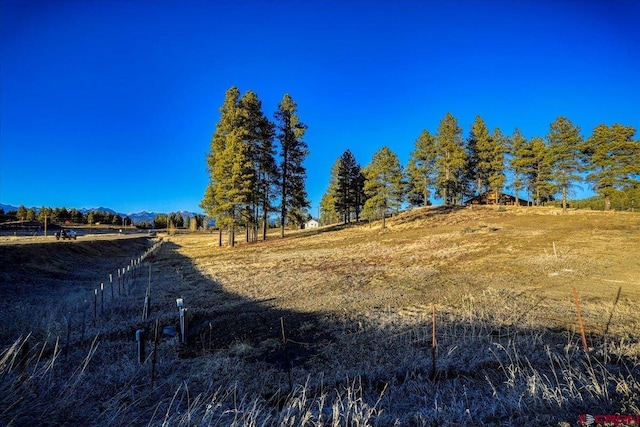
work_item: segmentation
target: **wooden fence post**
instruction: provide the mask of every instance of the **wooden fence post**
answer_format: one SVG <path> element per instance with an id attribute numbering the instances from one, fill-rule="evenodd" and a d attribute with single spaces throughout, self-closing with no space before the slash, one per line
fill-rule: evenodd
<path id="1" fill-rule="evenodd" d="M 280 319 L 281 326 L 282 338 L 284 349 L 284 355 L 287 372 L 290 391 L 293 391 L 292 381 L 291 368 L 291 363 L 289 355 L 285 330 L 283 316 Z"/>
<path id="2" fill-rule="evenodd" d="M 151 377 L 152 389 L 155 388 L 155 376 L 157 357 L 157 353 L 159 338 L 159 319 L 156 319 L 155 325 L 154 338 L 154 345 L 152 359 L 152 368 Z"/>
<path id="3" fill-rule="evenodd" d="M 137 345 L 137 356 L 138 362 L 139 364 L 143 364 L 145 359 L 145 341 L 144 330 L 139 328 L 136 332 L 135 336 Z"/>
<path id="4" fill-rule="evenodd" d="M 573 290 L 575 303 L 577 311 L 578 317 L 579 326 L 581 331 L 582 340 L 584 351 L 588 354 L 589 350 L 587 343 L 585 331 L 583 321 L 579 300 L 578 294 L 576 289 L 574 286 Z"/>
<path id="5" fill-rule="evenodd" d="M 436 318 L 436 314 L 435 305 L 432 305 L 432 344 L 431 348 L 432 354 L 432 370 L 431 377 L 434 382 L 437 376 L 437 337 Z"/>

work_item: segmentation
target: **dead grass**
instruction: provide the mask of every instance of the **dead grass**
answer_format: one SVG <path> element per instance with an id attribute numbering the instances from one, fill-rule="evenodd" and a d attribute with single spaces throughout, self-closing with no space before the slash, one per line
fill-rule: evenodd
<path id="1" fill-rule="evenodd" d="M 217 248 L 217 234 L 172 235 L 151 260 L 152 317 L 144 322 L 140 317 L 148 277 L 146 264 L 127 297 L 117 301 L 95 325 L 86 324 L 80 333 L 77 317 L 68 338 L 67 313 L 87 313 L 86 293 L 124 261 L 123 251 L 135 257 L 144 248 L 111 246 L 103 241 L 95 248 L 64 245 L 49 266 L 35 261 L 41 252 L 23 262 L 23 274 L 3 267 L 3 301 L 19 288 L 25 304 L 30 293 L 19 284 L 30 280 L 33 290 L 54 284 L 58 287 L 41 298 L 49 304 L 34 317 L 32 311 L 3 306 L 2 317 L 16 320 L 14 328 L 3 331 L 7 345 L 0 358 L 0 420 L 8 424 L 47 424 L 28 409 L 37 402 L 40 413 L 53 424 L 218 426 L 283 425 L 297 426 L 398 425 L 556 425 L 561 422 L 574 423 L 578 413 L 635 413 L 640 411 L 639 277 L 640 215 L 579 212 L 561 215 L 554 209 L 432 208 L 410 211 L 390 220 L 386 231 L 376 223 L 292 233 L 291 238 Z M 141 328 L 151 334 L 156 318 L 162 326 L 177 325 L 176 297 L 182 297 L 190 311 L 191 332 L 186 347 L 165 336 L 158 345 L 155 385 L 151 383 L 151 356 L 142 366 L 135 363 L 134 330 Z M 580 294 L 591 353 L 582 353 L 572 294 L 574 286 Z M 437 308 L 437 371 L 432 373 L 431 310 Z M 60 408 L 44 401 L 62 397 L 66 400 Z M 623 294 L 614 309 L 614 298 L 620 286 Z M 62 309 L 53 301 L 67 294 Z M 97 335 L 97 350 L 90 344 Z M 34 331 L 29 339 L 18 338 Z M 282 341 L 282 324 L 287 342 Z"/>
<path id="2" fill-rule="evenodd" d="M 389 229 L 384 231 L 366 224 L 326 233 L 317 233 L 292 239 L 266 241 L 256 245 L 242 245 L 236 249 L 218 248 L 201 236 L 180 236 L 172 239 L 179 247 L 178 252 L 194 262 L 199 270 L 223 285 L 227 291 L 251 298 L 278 296 L 280 305 L 294 310 L 313 311 L 315 306 L 330 311 L 343 310 L 343 300 L 359 290 L 384 295 L 392 292 L 395 304 L 400 306 L 421 299 L 440 300 L 452 293 L 487 288 L 504 288 L 535 293 L 557 300 L 566 300 L 575 286 L 584 299 L 612 300 L 619 286 L 623 286 L 623 294 L 628 298 L 640 297 L 640 262 L 635 255 L 640 245 L 640 221 L 638 216 L 626 214 L 614 215 L 587 212 L 583 215 L 550 215 L 556 210 L 515 208 L 499 213 L 495 208 L 477 208 L 441 213 L 435 208 L 411 211 L 389 222 Z M 349 308 L 359 313 L 379 304 L 375 297 L 355 300 Z"/>

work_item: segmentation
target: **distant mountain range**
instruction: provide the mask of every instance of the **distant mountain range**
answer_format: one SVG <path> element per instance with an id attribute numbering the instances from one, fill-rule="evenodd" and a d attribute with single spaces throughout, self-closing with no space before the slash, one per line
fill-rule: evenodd
<path id="1" fill-rule="evenodd" d="M 123 213 L 119 213 L 112 209 L 103 207 L 98 207 L 96 208 L 85 208 L 77 209 L 85 215 L 90 211 L 99 212 L 105 212 L 119 215 L 123 217 L 129 217 L 133 222 L 135 224 L 142 222 L 152 223 L 157 215 L 168 213 L 162 213 L 142 211 L 141 212 L 124 214 Z M 16 211 L 19 207 L 0 203 L 0 209 L 4 209 L 4 212 Z M 192 218 L 198 214 L 188 211 L 179 211 L 178 213 L 183 217 L 188 217 Z M 35 208 L 37 212 L 41 208 Z"/>
<path id="2" fill-rule="evenodd" d="M 85 208 L 77 209 L 82 213 L 86 215 L 86 214 L 92 211 L 97 212 L 104 212 L 112 214 L 118 214 L 122 216 L 123 215 L 109 208 L 99 207 L 97 208 Z"/>
<path id="3" fill-rule="evenodd" d="M 19 208 L 9 205 L 7 205 L 0 203 L 0 209 L 4 210 L 5 213 L 13 210 L 17 210 Z"/>

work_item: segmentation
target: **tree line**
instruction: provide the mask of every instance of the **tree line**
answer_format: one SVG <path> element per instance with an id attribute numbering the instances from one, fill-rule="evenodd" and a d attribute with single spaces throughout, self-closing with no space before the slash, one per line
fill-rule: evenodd
<path id="1" fill-rule="evenodd" d="M 5 212 L 0 208 L 0 215 L 4 215 L 6 220 L 29 222 L 37 222 L 44 223 L 45 219 L 50 223 L 64 223 L 80 225 L 97 225 L 130 226 L 134 225 L 138 228 L 145 229 L 185 228 L 191 230 L 197 230 L 204 226 L 205 220 L 205 215 L 184 216 L 180 213 L 171 212 L 170 214 L 156 214 L 151 223 L 143 221 L 134 224 L 132 219 L 128 216 L 123 216 L 119 214 L 105 211 L 100 211 L 92 210 L 85 213 L 75 208 L 68 209 L 64 207 L 59 208 L 43 207 L 39 209 L 33 208 L 27 208 L 23 205 L 20 205 L 17 210 Z"/>
<path id="2" fill-rule="evenodd" d="M 205 215 L 184 216 L 180 213 L 171 212 L 170 214 L 156 214 L 152 224 L 144 222 L 139 222 L 137 225 L 138 228 L 147 229 L 153 228 L 158 229 L 185 229 L 195 231 L 205 227 Z"/>
<path id="3" fill-rule="evenodd" d="M 589 137 L 584 138 L 579 127 L 565 117 L 558 117 L 550 126 L 546 136 L 527 139 L 517 127 L 512 135 L 505 135 L 498 127 L 491 131 L 480 116 L 476 117 L 467 138 L 463 138 L 463 131 L 452 114 L 447 113 L 441 121 L 435 135 L 424 129 L 418 137 L 406 168 L 401 165 L 396 154 L 387 145 L 375 152 L 369 165 L 362 169 L 349 149 L 332 166 L 329 184 L 320 204 L 321 222 L 325 224 L 341 221 L 347 223 L 352 220 L 382 218 L 384 228 L 384 219 L 389 212 L 398 211 L 405 201 L 412 206 L 428 206 L 432 195 L 442 199 L 445 204 L 457 205 L 469 198 L 490 192 L 498 203 L 505 187 L 513 189 L 518 205 L 520 192 L 524 190 L 532 204 L 539 205 L 552 201 L 558 196 L 562 207 L 566 210 L 571 189 L 580 181 L 586 181 L 602 201 L 604 209 L 610 209 L 612 199 L 626 198 L 640 187 L 640 140 L 634 139 L 636 131 L 633 127 L 619 124 L 597 126 Z M 507 174 L 512 178 L 507 187 Z"/>
<path id="4" fill-rule="evenodd" d="M 304 138 L 307 127 L 298 116 L 297 105 L 290 95 L 285 94 L 279 103 L 272 123 L 262 111 L 262 104 L 255 92 L 249 91 L 242 95 L 236 86 L 227 90 L 220 112 L 220 118 L 211 139 L 207 162 L 209 182 L 200 205 L 207 215 L 214 220 L 219 231 L 219 244 L 222 245 L 222 229 L 228 230 L 229 245 L 234 245 L 236 228 L 245 228 L 247 241 L 256 241 L 260 228 L 262 240 L 266 239 L 269 213 L 279 212 L 281 236 L 284 237 L 286 226 L 300 226 L 306 218 L 306 211 L 310 205 L 305 188 L 306 172 L 303 162 L 308 154 L 308 148 Z"/>
<path id="5" fill-rule="evenodd" d="M 118 214 L 104 211 L 90 211 L 85 213 L 75 208 L 58 207 L 54 208 L 44 206 L 39 209 L 33 208 L 27 208 L 22 204 L 16 210 L 7 212 L 6 215 L 14 218 L 18 221 L 31 222 L 39 222 L 44 223 L 45 219 L 50 223 L 90 224 L 106 224 L 131 226 L 132 220 L 127 216 L 122 216 Z"/>

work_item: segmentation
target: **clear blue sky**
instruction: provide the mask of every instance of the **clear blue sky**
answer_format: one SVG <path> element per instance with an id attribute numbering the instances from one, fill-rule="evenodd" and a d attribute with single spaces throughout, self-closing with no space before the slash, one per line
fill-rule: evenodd
<path id="1" fill-rule="evenodd" d="M 422 128 L 435 132 L 442 117 L 449 111 L 457 118 L 466 138 L 475 116 L 480 114 L 490 128 L 499 127 L 508 135 L 518 126 L 527 137 L 547 135 L 549 124 L 561 114 L 569 118 L 588 136 L 597 124 L 617 122 L 640 129 L 640 1 L 357 1 L 220 1 L 118 0 L 48 1 L 0 0 L 0 203 L 60 207 L 110 207 L 120 212 L 197 210 L 208 180 L 205 159 L 226 90 L 233 85 L 257 93 L 269 118 L 284 94 L 289 93 L 299 105 L 299 116 L 308 126 L 307 188 L 315 215 L 333 163 L 348 147 L 364 167 L 378 148 L 388 144 L 405 165 Z"/>

